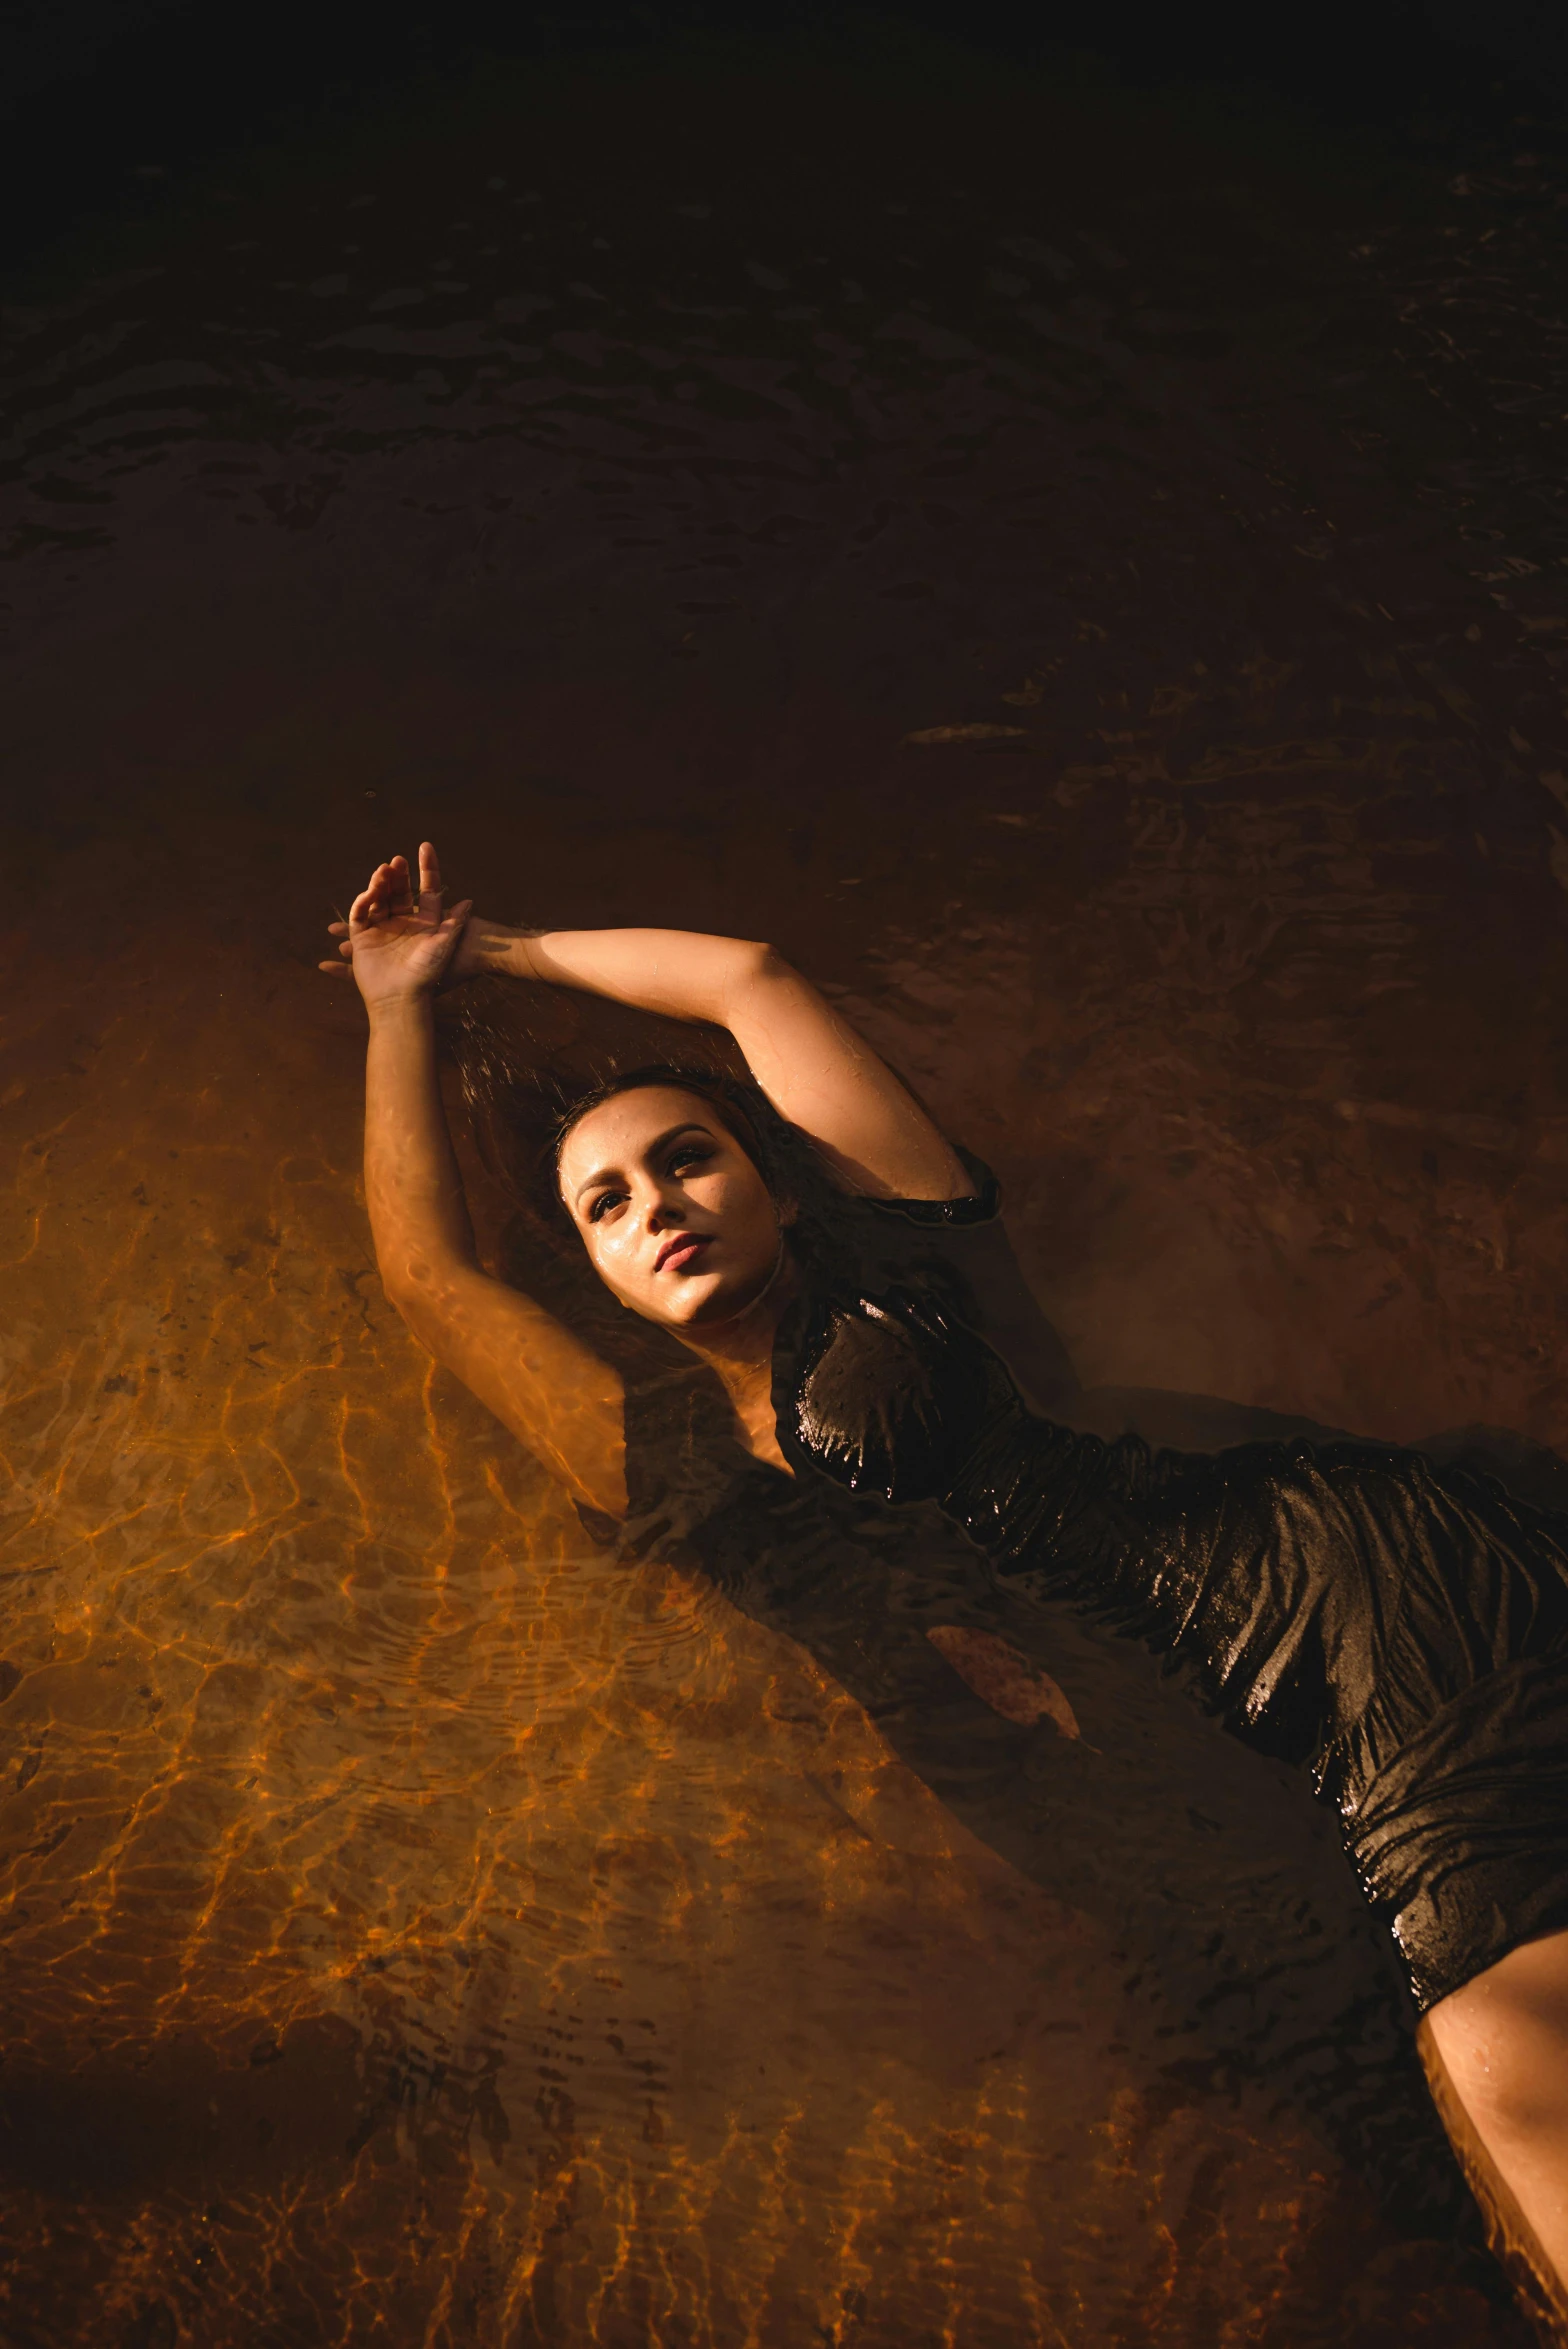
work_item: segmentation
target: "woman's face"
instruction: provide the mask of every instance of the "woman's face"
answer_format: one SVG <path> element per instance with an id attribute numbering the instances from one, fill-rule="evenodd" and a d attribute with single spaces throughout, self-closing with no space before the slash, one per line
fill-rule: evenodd
<path id="1" fill-rule="evenodd" d="M 756 1167 L 701 1095 L 670 1086 L 648 1086 L 614 1096 L 588 1113 L 571 1129 L 561 1150 L 558 1173 L 562 1196 L 601 1279 L 629 1308 L 676 1331 L 713 1327 L 740 1315 L 760 1294 L 778 1266 L 783 1231 L 780 1211 Z"/>

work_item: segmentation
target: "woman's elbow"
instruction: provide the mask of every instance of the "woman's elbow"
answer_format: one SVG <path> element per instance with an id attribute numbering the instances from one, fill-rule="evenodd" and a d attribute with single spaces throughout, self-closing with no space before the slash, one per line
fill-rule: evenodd
<path id="1" fill-rule="evenodd" d="M 747 990 L 792 979 L 797 975 L 781 953 L 772 945 L 761 941 L 743 940 L 734 942 L 734 964 L 732 984 L 737 990 Z"/>
<path id="2" fill-rule="evenodd" d="M 450 1319 L 461 1272 L 469 1268 L 442 1265 L 422 1252 L 390 1262 L 383 1259 L 378 1266 L 384 1297 L 420 1342 L 432 1351 L 439 1352 L 438 1335 Z"/>

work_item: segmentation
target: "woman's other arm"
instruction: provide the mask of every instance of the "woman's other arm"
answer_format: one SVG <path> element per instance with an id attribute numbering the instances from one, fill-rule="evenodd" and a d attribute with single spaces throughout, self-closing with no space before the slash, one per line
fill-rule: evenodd
<path id="1" fill-rule="evenodd" d="M 813 1138 L 839 1180 L 855 1192 L 891 1198 L 947 1199 L 967 1196 L 973 1187 L 959 1159 L 922 1108 L 858 1033 L 771 947 L 757 942 L 662 929 L 572 930 L 529 936 L 476 917 L 464 954 L 463 969 L 499 972 L 589 992 L 664 1016 L 716 1024 L 729 1029 L 758 1084 L 780 1114 Z"/>
<path id="2" fill-rule="evenodd" d="M 431 999 L 461 936 L 467 908 L 444 914 L 433 856 L 422 868 L 419 906 L 413 904 L 406 869 L 382 866 L 352 908 L 347 932 L 353 967 L 369 1016 L 365 1145 L 366 1192 L 377 1261 L 387 1296 L 416 1336 L 588 1504 L 615 1516 L 625 1514 L 624 1389 L 615 1371 L 541 1308 L 480 1268 L 439 1089 Z"/>

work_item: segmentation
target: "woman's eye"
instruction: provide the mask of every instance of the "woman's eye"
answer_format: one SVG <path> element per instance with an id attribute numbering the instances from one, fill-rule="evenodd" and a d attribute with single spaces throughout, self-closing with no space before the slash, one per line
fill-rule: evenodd
<path id="1" fill-rule="evenodd" d="M 588 1220 L 595 1222 L 601 1220 L 608 1209 L 619 1202 L 625 1195 L 611 1192 L 604 1192 L 597 1195 L 590 1205 L 588 1212 Z"/>
<path id="2" fill-rule="evenodd" d="M 691 1165 L 706 1162 L 713 1154 L 711 1148 L 693 1145 L 678 1149 L 673 1155 L 670 1162 L 670 1172 L 677 1173 Z"/>

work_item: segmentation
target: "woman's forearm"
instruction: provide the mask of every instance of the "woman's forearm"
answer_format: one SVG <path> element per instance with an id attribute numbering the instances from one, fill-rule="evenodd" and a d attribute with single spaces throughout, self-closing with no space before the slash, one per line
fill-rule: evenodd
<path id="1" fill-rule="evenodd" d="M 760 943 L 699 933 L 649 928 L 559 931 L 532 935 L 474 916 L 469 924 L 468 953 L 473 968 L 597 994 L 642 1010 L 678 1019 L 730 1025 L 738 995 L 774 969 L 782 974 L 785 967 Z"/>
<path id="2" fill-rule="evenodd" d="M 805 978 L 769 947 L 754 941 L 651 928 L 551 932 L 533 936 L 470 917 L 468 966 L 594 993 L 644 1011 L 728 1028 L 757 1084 L 780 1114 L 814 1140 L 844 1187 L 882 1196 L 940 1200 L 967 1195 L 971 1176 L 916 1101 L 851 1025 Z"/>
<path id="3" fill-rule="evenodd" d="M 388 1295 L 395 1303 L 454 1267 L 476 1265 L 474 1239 L 440 1094 L 431 1003 L 426 993 L 395 997 L 371 1006 L 366 1085 L 365 1170 L 366 1195 L 378 1263 Z"/>
<path id="4" fill-rule="evenodd" d="M 480 1267 L 441 1099 L 429 996 L 419 993 L 370 1004 L 365 1163 L 367 1201 L 385 1294 L 420 1342 L 439 1358 L 582 1499 L 614 1516 L 626 1512 L 623 1387 L 616 1373 L 538 1304 L 486 1275 Z"/>
<path id="5" fill-rule="evenodd" d="M 416 905 L 404 860 L 379 866 L 345 924 L 355 977 L 369 1017 L 366 1096 L 365 1187 L 377 1259 L 386 1294 L 413 1334 L 573 1489 L 579 1499 L 615 1516 L 626 1511 L 624 1390 L 616 1372 L 537 1304 L 481 1269 L 440 1092 L 430 989 L 439 984 L 458 947 L 468 906 L 445 914 L 436 852 L 427 842 L 420 852 L 420 902 Z"/>

